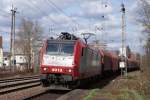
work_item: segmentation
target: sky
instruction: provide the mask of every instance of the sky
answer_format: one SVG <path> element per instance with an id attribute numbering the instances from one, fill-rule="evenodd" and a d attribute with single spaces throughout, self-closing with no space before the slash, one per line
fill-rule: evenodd
<path id="1" fill-rule="evenodd" d="M 21 24 L 21 19 L 23 18 L 34 21 L 38 21 L 43 28 L 45 37 L 52 36 L 56 36 L 61 32 L 69 32 L 81 37 L 81 33 L 90 32 L 94 33 L 96 35 L 92 37 L 90 41 L 97 39 L 101 42 L 106 42 L 108 46 L 108 48 L 115 49 L 119 49 L 121 46 L 121 6 L 122 2 L 124 2 L 126 10 L 126 19 L 125 17 L 126 23 L 126 45 L 129 45 L 133 52 L 134 51 L 139 52 L 143 49 L 139 48 L 144 44 L 144 40 L 142 43 L 138 40 L 141 38 L 142 34 L 141 35 L 142 28 L 140 24 L 136 22 L 136 9 L 138 5 L 138 4 L 137 0 L 0 0 L 0 33 L 3 37 L 3 47 L 4 51 L 9 51 L 10 39 L 11 14 L 10 9 L 11 11 L 12 3 L 16 9 L 17 7 L 16 20 L 16 33 L 18 29 L 19 31 L 20 22 Z"/>

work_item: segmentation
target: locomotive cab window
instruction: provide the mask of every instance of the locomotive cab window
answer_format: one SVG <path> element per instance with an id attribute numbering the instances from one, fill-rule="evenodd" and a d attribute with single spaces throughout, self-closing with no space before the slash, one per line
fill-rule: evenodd
<path id="1" fill-rule="evenodd" d="M 50 43 L 47 45 L 46 54 L 55 55 L 55 54 L 62 55 L 73 55 L 74 49 L 74 43 Z"/>
<path id="2" fill-rule="evenodd" d="M 61 53 L 66 54 L 73 55 L 74 47 L 74 45 L 72 44 L 62 44 L 61 49 Z"/>
<path id="3" fill-rule="evenodd" d="M 47 45 L 46 54 L 58 54 L 59 46 L 57 43 L 52 43 Z"/>

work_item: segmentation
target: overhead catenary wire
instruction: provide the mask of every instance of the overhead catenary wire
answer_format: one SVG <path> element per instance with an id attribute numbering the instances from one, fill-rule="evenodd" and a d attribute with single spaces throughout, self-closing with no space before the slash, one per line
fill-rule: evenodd
<path id="1" fill-rule="evenodd" d="M 31 4 L 37 9 L 44 15 L 48 15 L 48 13 L 42 10 L 36 5 L 34 3 L 32 0 L 28 0 L 30 3 Z M 55 24 L 56 24 L 58 23 L 49 16 L 47 17 Z"/>
<path id="2" fill-rule="evenodd" d="M 54 7 L 60 12 L 67 17 L 74 23 L 78 25 L 79 25 L 79 23 L 73 19 L 72 18 L 72 17 L 67 14 L 61 9 L 53 2 L 51 0 L 47 0 L 49 4 L 53 5 L 53 7 Z"/>
<path id="3" fill-rule="evenodd" d="M 1 9 L 0 10 L 1 14 L 2 12 L 1 16 L 6 17 L 11 17 L 11 13 L 9 13 Z M 24 18 L 28 18 L 29 20 L 29 17 L 19 14 L 15 17 Z M 17 13 L 19 13 L 18 11 Z"/>
<path id="4" fill-rule="evenodd" d="M 51 0 L 47 0 L 48 5 L 49 5 L 57 10 L 57 12 L 62 13 L 65 17 L 66 15 L 67 19 L 71 21 L 72 23 L 70 23 L 69 22 L 68 27 L 72 27 L 68 29 L 71 29 L 72 33 L 75 33 L 76 30 L 76 33 L 78 29 L 80 24 L 74 19 L 69 15 L 66 13 L 52 1 Z M 73 22 L 74 26 L 72 26 L 72 24 Z"/>
<path id="5" fill-rule="evenodd" d="M 7 12 L 1 9 L 0 8 L 0 12 L 2 12 L 6 14 L 11 14 Z"/>
<path id="6" fill-rule="evenodd" d="M 6 31 L 0 30 L 0 36 L 2 32 L 3 33 L 9 34 L 10 32 L 11 31 Z"/>
<path id="7" fill-rule="evenodd" d="M 108 35 L 106 32 L 106 20 L 105 22 L 106 17 L 104 11 L 101 16 L 102 20 L 104 20 L 101 25 L 102 38 L 103 42 L 107 43 L 107 39 Z M 107 8 L 108 4 L 107 6 L 107 1 L 103 0 L 101 0 L 101 5 L 102 9 L 103 9 Z M 104 36 L 105 34 L 105 38 Z"/>
<path id="8" fill-rule="evenodd" d="M 10 15 L 12 14 L 7 12 L 7 11 L 0 9 L 0 13 L 1 12 L 4 14 L 0 16 L 9 17 L 12 16 Z M 19 12 L 16 13 L 18 13 L 17 16 L 17 17 L 22 18 L 28 18 L 28 19 L 30 18 L 24 15 L 19 14 Z"/>
<path id="9" fill-rule="evenodd" d="M 1 14 L 2 12 L 1 16 L 6 17 L 10 17 L 10 13 L 7 12 L 1 9 L 0 10 Z"/>
<path id="10" fill-rule="evenodd" d="M 25 15 L 24 15 L 23 11 L 27 11 L 25 10 L 19 10 L 19 14 L 18 12 L 17 17 L 25 19 L 32 19 L 31 15 L 30 17 Z M 31 8 L 30 11 L 34 11 L 32 10 L 37 11 L 34 7 L 34 10 L 33 7 L 32 7 L 26 3 L 24 3 L 25 5 L 24 4 L 25 9 L 27 9 Z M 29 2 L 29 4 L 30 4 L 30 3 Z"/>

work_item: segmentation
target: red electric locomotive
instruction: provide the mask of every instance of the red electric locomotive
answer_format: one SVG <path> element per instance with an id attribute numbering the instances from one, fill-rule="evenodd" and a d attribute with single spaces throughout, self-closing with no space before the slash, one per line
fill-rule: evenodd
<path id="1" fill-rule="evenodd" d="M 104 50 L 100 48 L 89 45 L 84 42 L 80 39 L 68 33 L 61 33 L 63 34 L 56 39 L 50 39 L 46 40 L 40 52 L 40 58 L 41 78 L 41 82 L 45 87 L 52 86 L 62 86 L 71 89 L 75 88 L 80 85 L 80 83 L 86 80 L 98 78 L 96 77 L 102 75 L 103 72 L 107 72 L 109 75 L 109 71 L 114 72 L 119 70 L 119 57 L 117 53 L 112 51 Z M 132 58 L 136 58 L 131 56 L 131 57 L 127 59 L 127 68 L 129 69 L 138 68 L 138 62 Z"/>
<path id="2" fill-rule="evenodd" d="M 98 49 L 94 48 L 90 48 L 87 44 L 80 39 L 76 38 L 72 39 L 72 35 L 71 35 L 68 33 L 62 33 L 62 37 L 61 35 L 60 38 L 56 39 L 48 39 L 44 44 L 40 52 L 41 60 L 40 64 L 41 72 L 41 82 L 43 85 L 44 86 L 51 86 L 55 85 L 56 86 L 60 86 L 60 85 L 64 87 L 71 88 L 71 89 L 76 87 L 80 84 L 81 80 L 87 79 L 93 77 L 99 76 L 101 73 L 101 56 Z"/>

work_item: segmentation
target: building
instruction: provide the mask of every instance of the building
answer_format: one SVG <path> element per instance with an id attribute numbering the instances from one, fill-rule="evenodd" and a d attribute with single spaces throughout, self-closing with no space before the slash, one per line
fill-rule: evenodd
<path id="1" fill-rule="evenodd" d="M 26 50 L 23 43 L 20 43 L 20 41 L 16 40 L 15 39 L 15 43 L 14 48 L 15 48 L 14 53 L 14 60 L 15 58 L 14 62 L 16 69 L 16 70 L 21 71 L 23 71 L 27 69 L 29 64 L 29 54 L 26 53 Z"/>
<path id="2" fill-rule="evenodd" d="M 28 56 L 23 54 L 15 54 L 15 65 L 17 70 L 21 71 L 25 70 L 28 65 Z"/>
<path id="3" fill-rule="evenodd" d="M 3 50 L 4 49 L 0 48 L 0 66 L 2 69 L 3 65 Z"/>
<path id="4" fill-rule="evenodd" d="M 10 53 L 8 52 L 3 52 L 3 66 L 6 68 L 10 67 Z"/>

